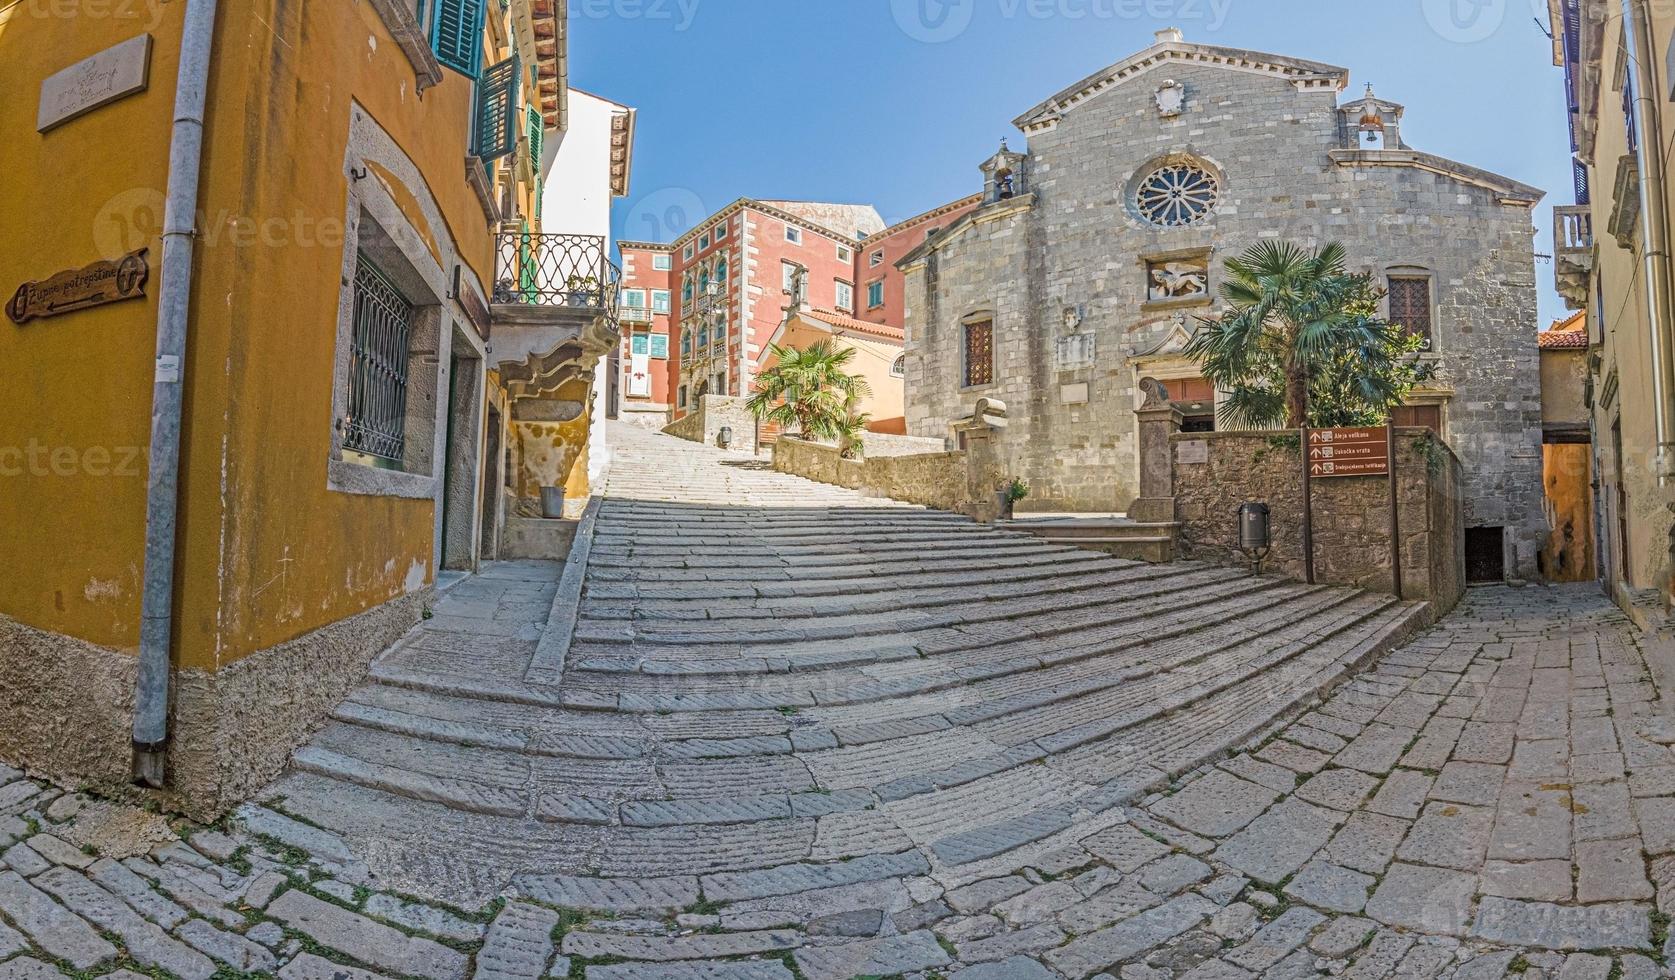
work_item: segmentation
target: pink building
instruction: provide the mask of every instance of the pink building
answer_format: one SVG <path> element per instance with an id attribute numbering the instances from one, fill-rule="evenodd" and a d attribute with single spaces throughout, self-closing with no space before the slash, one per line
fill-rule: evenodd
<path id="1" fill-rule="evenodd" d="M 676 332 L 673 327 L 673 250 L 671 245 L 639 242 L 620 242 L 622 273 L 619 316 L 623 338 L 620 354 L 619 417 L 650 428 L 661 428 L 669 421 L 672 402 Z"/>
<path id="2" fill-rule="evenodd" d="M 622 243 L 625 306 L 640 300 L 639 288 L 646 291 L 649 314 L 645 324 L 647 354 L 642 362 L 624 354 L 623 413 L 668 411 L 668 419 L 681 419 L 703 394 L 740 395 L 750 391 L 769 341 L 784 321 L 793 277 L 800 268 L 808 270 L 806 306 L 900 328 L 903 321 L 903 280 L 893 264 L 937 229 L 947 226 L 979 202 L 972 196 L 888 228 L 873 206 L 741 199 L 703 221 L 672 244 Z M 635 376 L 637 363 L 665 376 L 648 384 Z M 650 299 L 661 289 L 671 297 L 666 315 Z M 667 359 L 660 357 L 659 332 L 668 338 Z M 639 325 L 624 318 L 630 344 Z"/>

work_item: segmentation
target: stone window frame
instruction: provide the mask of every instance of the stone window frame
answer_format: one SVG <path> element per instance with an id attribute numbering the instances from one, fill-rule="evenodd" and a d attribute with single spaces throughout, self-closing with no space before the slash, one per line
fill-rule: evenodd
<path id="1" fill-rule="evenodd" d="M 436 500 L 441 486 L 446 447 L 451 342 L 460 333 L 475 335 L 453 295 L 452 267 L 465 263 L 447 240 L 434 243 L 444 252 L 440 262 L 425 233 L 420 231 L 383 182 L 395 181 L 418 201 L 420 219 L 432 228 L 447 227 L 416 166 L 358 103 L 352 106 L 350 131 L 344 171 L 347 193 L 335 337 L 327 478 L 328 491 L 353 495 Z M 344 433 L 338 422 L 347 416 L 356 267 L 364 252 L 415 307 L 414 331 L 410 341 L 407 413 L 407 448 L 401 469 L 381 468 L 344 451 Z M 471 276 L 462 276 L 459 288 L 475 290 Z"/>
<path id="2" fill-rule="evenodd" d="M 1157 233 L 1178 233 L 1204 229 L 1212 226 L 1222 207 L 1228 201 L 1231 187 L 1226 168 L 1209 156 L 1186 149 L 1163 153 L 1140 164 L 1129 176 L 1122 188 L 1122 206 L 1126 214 L 1141 227 Z M 1185 225 L 1167 226 L 1154 223 L 1140 210 L 1138 196 L 1145 182 L 1163 168 L 1179 165 L 1196 167 L 1209 173 L 1216 180 L 1216 200 L 1200 219 Z"/>
<path id="3" fill-rule="evenodd" d="M 959 379 L 961 392 L 973 392 L 991 389 L 998 383 L 997 356 L 999 319 L 993 307 L 974 310 L 958 320 L 960 334 L 959 355 Z M 989 371 L 990 379 L 986 382 L 975 384 L 967 384 L 970 374 L 968 330 L 972 325 L 988 322 L 990 328 Z"/>
<path id="4" fill-rule="evenodd" d="M 1430 346 L 1421 353 L 1422 358 L 1430 359 L 1440 357 L 1443 350 L 1447 349 L 1443 336 L 1443 323 L 1440 314 L 1440 290 L 1441 278 L 1435 270 L 1429 267 L 1415 264 L 1392 264 L 1380 269 L 1377 284 L 1388 293 L 1380 302 L 1380 315 L 1388 320 L 1392 313 L 1388 291 L 1389 284 L 1392 279 L 1404 279 L 1423 280 L 1427 282 L 1430 311 Z"/>

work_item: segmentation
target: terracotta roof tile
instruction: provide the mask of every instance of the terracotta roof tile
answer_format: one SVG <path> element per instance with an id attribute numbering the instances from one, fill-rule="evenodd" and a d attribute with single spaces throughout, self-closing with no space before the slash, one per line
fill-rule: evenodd
<path id="1" fill-rule="evenodd" d="M 1541 350 L 1580 350 L 1587 349 L 1589 345 L 1588 336 L 1585 332 L 1568 330 L 1550 330 L 1539 334 L 1539 346 Z"/>
<path id="2" fill-rule="evenodd" d="M 818 308 L 811 308 L 804 311 L 803 315 L 835 327 L 879 338 L 894 343 L 905 344 L 905 335 L 903 327 L 860 320 L 848 315 Z"/>

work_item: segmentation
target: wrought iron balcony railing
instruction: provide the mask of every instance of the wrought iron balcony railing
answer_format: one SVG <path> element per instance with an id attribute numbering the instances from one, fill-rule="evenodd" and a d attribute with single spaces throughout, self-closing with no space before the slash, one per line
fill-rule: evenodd
<path id="1" fill-rule="evenodd" d="M 493 299 L 494 304 L 555 307 L 599 311 L 601 315 L 616 319 L 621 270 L 608 256 L 606 238 L 597 236 L 511 232 L 498 235 L 495 289 Z"/>

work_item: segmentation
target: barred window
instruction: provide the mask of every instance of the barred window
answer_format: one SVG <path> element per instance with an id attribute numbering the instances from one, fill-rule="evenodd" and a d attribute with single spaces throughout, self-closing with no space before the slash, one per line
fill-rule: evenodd
<path id="1" fill-rule="evenodd" d="M 1428 349 L 1433 341 L 1431 282 L 1428 277 L 1410 276 L 1394 276 L 1389 279 L 1389 322 L 1401 326 L 1408 334 L 1423 337 Z"/>
<path id="2" fill-rule="evenodd" d="M 964 325 L 965 387 L 972 387 L 990 384 L 994 381 L 993 360 L 993 319 L 969 321 Z"/>
<path id="3" fill-rule="evenodd" d="M 400 462 L 405 450 L 409 354 L 414 322 L 414 308 L 382 272 L 363 255 L 358 257 L 353 296 L 353 315 L 348 386 L 348 414 L 345 422 L 344 449 Z"/>

